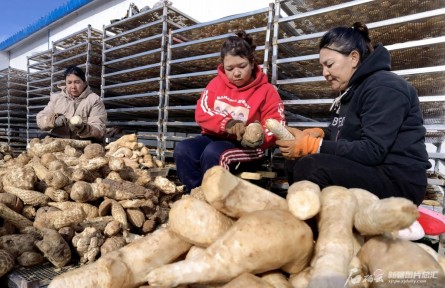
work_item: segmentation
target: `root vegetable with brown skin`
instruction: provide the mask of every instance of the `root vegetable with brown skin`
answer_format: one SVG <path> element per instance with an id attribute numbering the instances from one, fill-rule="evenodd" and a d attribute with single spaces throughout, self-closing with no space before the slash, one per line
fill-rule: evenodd
<path id="1" fill-rule="evenodd" d="M 71 259 L 71 250 L 68 244 L 58 232 L 52 229 L 42 228 L 44 229 L 40 229 L 43 239 L 35 242 L 36 246 L 53 265 L 58 268 L 64 267 Z"/>
<path id="2" fill-rule="evenodd" d="M 55 138 L 47 137 L 42 140 L 42 143 L 45 144 L 57 142 L 60 142 L 64 148 L 67 144 L 68 145 L 77 149 L 83 149 L 88 145 L 92 143 L 90 140 L 83 140 L 64 138 Z"/>
<path id="3" fill-rule="evenodd" d="M 309 287 L 313 288 L 326 287 L 343 287 L 348 277 L 350 263 L 354 253 L 353 238 L 353 220 L 357 206 L 357 202 L 356 198 L 348 189 L 338 186 L 328 186 L 321 191 L 321 209 L 319 214 L 318 225 L 319 236 L 318 236 L 315 247 L 315 254 L 311 262 L 312 271 L 312 275 Z"/>
<path id="4" fill-rule="evenodd" d="M 0 249 L 0 277 L 1 277 L 7 273 L 12 270 L 15 264 L 15 258 L 10 254 L 6 251 L 2 249 Z"/>
<path id="5" fill-rule="evenodd" d="M 78 208 L 82 210 L 86 216 L 85 219 L 90 219 L 94 218 L 98 216 L 98 209 L 97 207 L 87 203 L 80 203 L 68 201 L 64 201 L 66 202 L 49 202 L 48 204 L 49 206 L 58 208 L 58 209 L 67 211 L 68 210 L 72 210 Z"/>
<path id="6" fill-rule="evenodd" d="M 9 252 L 12 256 L 17 257 L 24 252 L 33 252 L 38 251 L 33 243 L 39 239 L 35 235 L 31 234 L 13 234 L 11 235 L 0 236 L 0 249 L 3 249 Z"/>
<path id="7" fill-rule="evenodd" d="M 395 275 L 391 276 L 390 273 L 402 272 L 428 276 L 421 278 L 422 283 L 418 284 L 415 283 L 409 284 L 405 287 L 421 287 L 423 288 L 442 287 L 445 282 L 444 272 L 438 261 L 433 258 L 430 254 L 413 242 L 406 240 L 398 239 L 394 239 L 384 236 L 375 236 L 365 242 L 358 255 L 364 268 L 364 275 L 374 275 L 375 272 L 382 272 L 382 277 L 372 283 L 372 287 L 390 287 L 392 284 L 388 281 L 397 279 Z M 414 277 L 408 279 L 420 279 Z"/>
<path id="8" fill-rule="evenodd" d="M 124 135 L 118 139 L 110 143 L 106 146 L 105 145 L 105 149 L 109 151 L 109 153 L 112 153 L 118 149 L 118 148 L 123 147 L 127 144 L 124 143 L 133 142 L 137 142 L 137 137 L 135 133 L 131 134 L 128 134 Z"/>
<path id="9" fill-rule="evenodd" d="M 43 228 L 55 229 L 57 230 L 63 227 L 73 226 L 82 222 L 86 217 L 84 211 L 80 208 L 74 208 L 74 209 L 63 211 L 50 211 L 37 214 L 33 223 L 33 226 L 40 229 Z"/>
<path id="10" fill-rule="evenodd" d="M 258 147 L 263 143 L 264 139 L 264 131 L 262 125 L 258 122 L 254 122 L 249 124 L 248 124 L 242 137 L 241 144 L 245 147 Z"/>
<path id="11" fill-rule="evenodd" d="M 233 220 L 223 214 L 207 203 L 190 196 L 183 196 L 183 198 L 173 203 L 169 213 L 169 228 L 181 237 L 188 242 L 201 247 L 207 247 L 224 234 L 233 224 Z"/>
<path id="12" fill-rule="evenodd" d="M 171 181 L 165 177 L 160 176 L 156 176 L 154 181 L 153 184 L 160 189 L 166 194 L 171 194 L 176 192 L 176 185 Z"/>
<path id="13" fill-rule="evenodd" d="M 120 236 L 112 236 L 112 237 L 105 239 L 104 243 L 101 245 L 100 250 L 101 256 L 102 256 L 108 253 L 119 249 L 120 248 L 124 247 L 127 244 L 124 238 Z"/>
<path id="14" fill-rule="evenodd" d="M 107 165 L 108 165 L 108 158 L 104 157 L 94 157 L 96 158 L 86 159 L 81 159 L 80 157 L 80 167 L 89 171 L 96 170 L 97 170 Z"/>
<path id="15" fill-rule="evenodd" d="M 76 288 L 88 288 L 92 287 L 101 288 L 124 288 L 137 287 L 147 282 L 146 275 L 155 268 L 172 261 L 176 259 L 190 248 L 192 245 L 184 241 L 174 233 L 165 228 L 161 228 L 146 236 L 136 240 L 125 246 L 119 249 L 106 254 L 93 263 L 66 272 L 55 277 L 47 288 L 64 288 L 69 287 L 76 282 Z"/>
<path id="16" fill-rule="evenodd" d="M 89 183 L 81 181 L 75 182 L 71 190 L 70 197 L 73 201 L 84 202 L 92 201 L 103 197 L 107 197 L 116 200 L 123 200 L 139 198 L 156 198 L 158 195 L 158 193 L 152 190 L 128 181 L 116 181 L 109 179 L 104 179 L 97 183 Z"/>
<path id="17" fill-rule="evenodd" d="M 47 168 L 38 157 L 34 157 L 29 163 L 28 165 L 32 167 L 34 171 L 37 178 L 41 181 L 45 180 L 49 172 L 49 171 Z"/>
<path id="18" fill-rule="evenodd" d="M 92 159 L 98 157 L 104 157 L 105 155 L 105 151 L 104 147 L 100 144 L 96 143 L 93 143 L 88 145 L 84 148 L 84 152 L 82 156 L 82 157 L 86 159 Z"/>
<path id="19" fill-rule="evenodd" d="M 10 193 L 0 193 L 0 202 L 4 204 L 11 209 L 18 213 L 22 210 L 24 205 L 22 200 L 15 195 L 14 195 Z"/>
<path id="20" fill-rule="evenodd" d="M 27 218 L 11 209 L 2 203 L 0 203 L 0 217 L 4 220 L 9 222 L 20 230 L 21 230 L 27 227 L 31 227 L 33 226 L 33 222 Z"/>
<path id="21" fill-rule="evenodd" d="M 59 152 L 64 150 L 64 146 L 62 142 L 60 141 L 55 140 L 49 143 L 35 143 L 28 151 L 33 155 L 40 157 L 44 154 L 46 153 L 50 153 Z"/>
<path id="22" fill-rule="evenodd" d="M 192 258 L 159 267 L 150 272 L 147 277 L 149 284 L 168 287 L 188 283 L 224 283 L 245 272 L 256 274 L 280 268 L 289 273 L 296 273 L 306 267 L 309 263 L 313 247 L 312 231 L 306 223 L 294 217 L 289 211 L 276 209 L 256 211 L 246 214 L 237 220 L 226 233 L 210 245 L 204 252 Z"/>
<path id="23" fill-rule="evenodd" d="M 70 184 L 71 182 L 68 176 L 60 170 L 55 170 L 57 171 L 52 171 L 48 173 L 44 181 L 48 184 L 47 185 L 52 187 L 56 189 L 60 189 Z"/>
<path id="24" fill-rule="evenodd" d="M 69 195 L 66 191 L 61 189 L 57 189 L 53 187 L 47 187 L 45 190 L 44 194 L 49 197 L 52 201 L 57 202 L 63 202 L 69 200 Z"/>
<path id="25" fill-rule="evenodd" d="M 76 234 L 72 239 L 72 243 L 80 257 L 80 263 L 83 264 L 94 262 L 96 258 L 100 251 L 100 247 L 103 243 L 105 239 L 101 232 L 97 230 L 93 227 L 87 227 L 81 232 Z"/>
<path id="26" fill-rule="evenodd" d="M 113 221 L 108 222 L 104 229 L 104 235 L 108 237 L 111 237 L 117 234 L 122 231 L 122 225 L 119 221 L 115 220 L 111 220 Z"/>
<path id="27" fill-rule="evenodd" d="M 28 190 L 32 190 L 37 179 L 36 175 L 33 168 L 28 166 L 23 167 L 19 167 L 11 168 L 3 175 L 2 180 L 3 187 L 11 186 L 22 189 Z"/>
<path id="28" fill-rule="evenodd" d="M 46 260 L 43 254 L 39 252 L 23 252 L 16 260 L 19 265 L 23 267 L 29 267 L 44 263 Z"/>
<path id="29" fill-rule="evenodd" d="M 4 189 L 5 191 L 14 195 L 15 195 L 22 200 L 25 205 L 42 206 L 46 205 L 49 202 L 50 198 L 44 194 L 40 192 L 31 190 L 29 190 L 18 188 L 11 186 L 5 186 Z"/>
<path id="30" fill-rule="evenodd" d="M 127 209 L 125 210 L 127 217 L 129 223 L 135 227 L 140 228 L 142 227 L 146 219 L 145 218 L 145 214 L 140 210 L 136 208 L 130 208 L 132 209 Z"/>
<path id="31" fill-rule="evenodd" d="M 301 220 L 306 220 L 311 218 L 315 216 L 320 211 L 321 201 L 320 199 L 321 197 L 320 187 L 316 184 L 309 181 L 304 180 L 293 183 L 289 188 L 286 197 L 287 202 L 289 207 L 289 211 L 296 217 Z"/>
<path id="32" fill-rule="evenodd" d="M 396 232 L 399 230 L 407 228 L 417 219 L 419 215 L 417 207 L 413 202 L 405 198 L 397 197 L 393 197 L 382 199 L 374 200 L 372 196 L 368 195 L 368 191 L 361 189 L 350 189 L 357 199 L 359 204 L 359 208 L 354 218 L 354 227 L 363 235 L 379 235 L 388 232 Z"/>
<path id="33" fill-rule="evenodd" d="M 202 183 L 201 188 L 208 203 L 209 203 L 218 210 L 231 217 L 238 218 L 247 213 L 254 211 L 268 209 L 277 209 L 288 210 L 288 206 L 286 200 L 279 196 L 254 184 L 235 176 L 221 166 L 215 166 L 206 171 Z"/>

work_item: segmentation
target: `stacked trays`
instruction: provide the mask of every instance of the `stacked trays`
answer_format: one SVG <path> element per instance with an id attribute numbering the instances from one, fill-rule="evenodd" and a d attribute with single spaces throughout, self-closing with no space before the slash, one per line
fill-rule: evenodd
<path id="1" fill-rule="evenodd" d="M 20 152 L 26 150 L 26 71 L 24 71 L 12 68 L 7 68 L 0 71 L 0 142 L 7 143 L 16 155 Z"/>
<path id="2" fill-rule="evenodd" d="M 165 90 L 165 66 L 168 36 L 168 31 L 193 25 L 198 22 L 170 6 L 165 0 L 163 5 L 137 14 L 104 27 L 103 36 L 102 94 L 108 113 L 109 126 L 122 129 L 123 133 L 137 133 L 139 140 L 149 147 L 155 148 L 156 154 L 160 156 L 163 113 L 162 108 Z"/>
<path id="3" fill-rule="evenodd" d="M 52 56 L 52 50 L 47 50 L 33 55 L 27 58 L 27 90 L 26 88 L 27 96 L 27 119 L 26 123 L 27 127 L 27 133 L 26 138 L 28 143 L 33 138 L 37 138 L 42 131 L 37 128 L 36 121 L 36 114 L 45 107 L 49 100 L 49 96 L 51 92 L 51 78 Z"/>
<path id="4" fill-rule="evenodd" d="M 330 28 L 343 25 L 350 25 L 357 20 L 368 25 L 374 43 L 382 43 L 391 53 L 393 71 L 405 78 L 417 88 L 427 130 L 427 142 L 440 144 L 444 139 L 444 127 L 443 107 L 445 103 L 445 56 L 445 11 L 442 0 L 420 1 L 379 0 L 371 1 L 366 0 L 348 1 L 276 1 L 276 9 L 274 25 L 274 60 L 272 64 L 272 81 L 278 88 L 285 102 L 287 116 L 291 126 L 301 127 L 326 126 L 329 118 L 329 107 L 336 96 L 327 85 L 323 77 L 318 57 L 318 43 L 322 35 Z"/>
<path id="5" fill-rule="evenodd" d="M 51 85 L 51 92 L 56 92 L 61 91 L 59 87 L 65 85 L 65 80 L 63 76 L 65 69 L 69 66 L 75 65 L 84 70 L 87 82 L 96 94 L 100 95 L 102 56 L 102 32 L 93 28 L 89 25 L 87 28 L 54 42 L 52 46 L 52 62 Z"/>

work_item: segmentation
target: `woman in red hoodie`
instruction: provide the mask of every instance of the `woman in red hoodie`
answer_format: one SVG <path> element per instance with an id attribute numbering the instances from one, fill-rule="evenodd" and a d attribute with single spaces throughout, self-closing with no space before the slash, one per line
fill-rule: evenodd
<path id="1" fill-rule="evenodd" d="M 255 168 L 264 156 L 264 150 L 275 144 L 275 138 L 265 127 L 265 120 L 271 118 L 275 119 L 284 124 L 285 120 L 283 103 L 275 88 L 269 83 L 267 77 L 255 62 L 254 53 L 256 47 L 253 43 L 251 36 L 240 30 L 236 35 L 228 37 L 223 44 L 220 52 L 221 62 L 218 67 L 218 75 L 210 81 L 198 100 L 195 115 L 195 120 L 201 128 L 201 135 L 194 138 L 183 140 L 176 145 L 174 152 L 174 157 L 179 179 L 186 187 L 187 192 L 196 187 L 200 186 L 205 172 L 214 165 L 219 165 L 235 173 L 243 170 L 250 166 Z M 254 122 L 260 122 L 264 131 L 264 137 L 255 143 L 245 143 L 241 141 L 246 126 Z"/>

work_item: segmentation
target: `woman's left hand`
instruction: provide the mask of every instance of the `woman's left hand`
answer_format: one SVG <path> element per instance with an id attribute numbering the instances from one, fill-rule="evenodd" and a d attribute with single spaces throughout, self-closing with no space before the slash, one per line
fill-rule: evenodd
<path id="1" fill-rule="evenodd" d="M 277 140 L 276 143 L 278 145 L 281 152 L 284 157 L 288 159 L 293 159 L 311 154 L 317 153 L 319 148 L 322 137 L 314 137 L 309 134 L 311 133 L 305 133 L 298 129 L 290 127 L 286 128 L 291 132 L 295 139 L 291 140 Z"/>

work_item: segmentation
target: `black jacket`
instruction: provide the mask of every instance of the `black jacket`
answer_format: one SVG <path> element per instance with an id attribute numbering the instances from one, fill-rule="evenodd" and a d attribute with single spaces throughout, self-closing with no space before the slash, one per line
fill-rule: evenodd
<path id="1" fill-rule="evenodd" d="M 319 152 L 333 154 L 370 166 L 380 166 L 386 173 L 399 180 L 405 180 L 418 185 L 426 185 L 426 170 L 432 166 L 429 162 L 425 144 L 425 130 L 416 89 L 399 76 L 391 72 L 391 61 L 389 52 L 382 45 L 378 45 L 374 51 L 356 70 L 349 82 L 349 89 L 341 99 L 339 109 L 335 113 Z"/>

